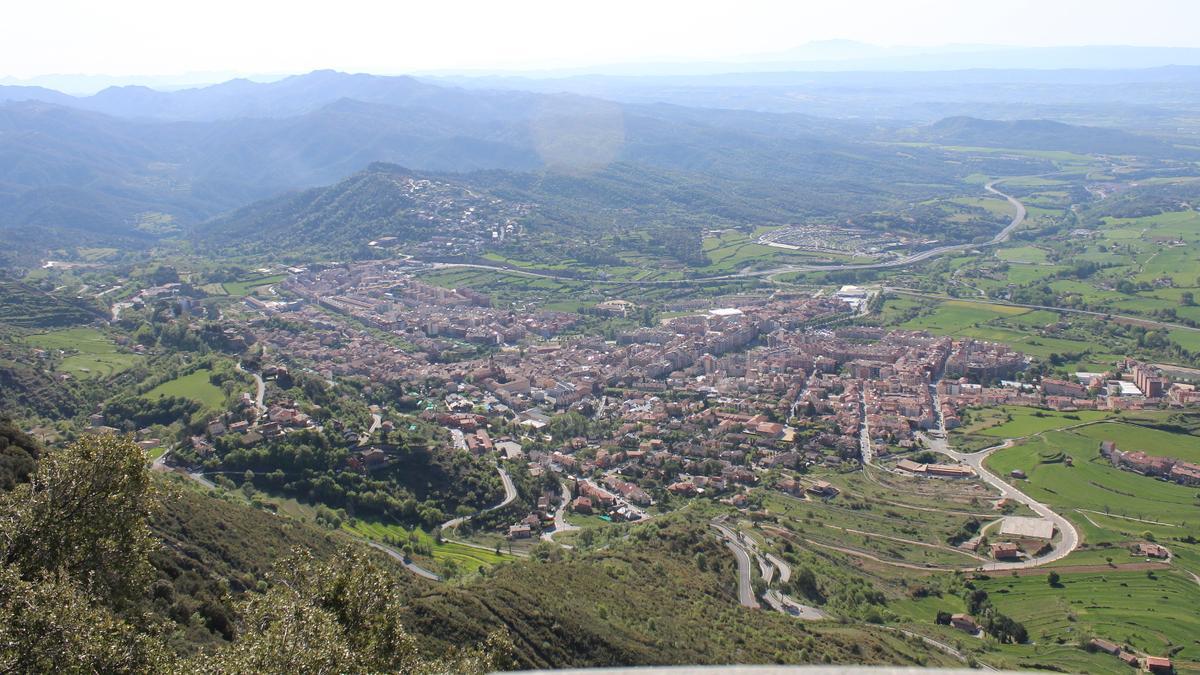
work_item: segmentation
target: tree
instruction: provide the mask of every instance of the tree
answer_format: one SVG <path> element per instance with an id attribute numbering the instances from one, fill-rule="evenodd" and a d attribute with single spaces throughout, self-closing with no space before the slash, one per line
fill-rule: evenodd
<path id="1" fill-rule="evenodd" d="M 43 456 L 30 483 L 22 485 L 0 498 L 0 558 L 6 568 L 17 569 L 25 580 L 61 574 L 79 584 L 86 592 L 107 600 L 114 608 L 128 607 L 148 585 L 152 571 L 147 557 L 158 545 L 147 523 L 158 504 L 158 496 L 149 472 L 145 452 L 125 437 L 91 435 L 81 438 L 67 448 L 48 451 Z"/>
<path id="2" fill-rule="evenodd" d="M 491 635 L 482 647 L 460 650 L 438 660 L 421 656 L 416 639 L 406 631 L 401 620 L 403 601 L 400 587 L 390 573 L 359 549 L 344 548 L 330 561 L 319 561 L 306 551 L 298 551 L 274 570 L 272 588 L 264 595 L 251 595 L 243 605 L 240 639 L 213 657 L 202 657 L 192 664 L 199 671 L 217 673 L 272 672 L 329 672 L 352 673 L 381 672 L 428 673 L 441 672 L 484 673 L 507 667 L 512 645 L 500 634 Z"/>
<path id="3" fill-rule="evenodd" d="M 146 521 L 157 504 L 144 453 L 129 440 L 112 436 L 86 436 L 66 448 L 44 452 L 30 482 L 0 496 L 0 672 L 143 672 L 168 670 L 170 660 L 158 637 L 150 634 L 136 608 L 150 581 L 149 553 L 157 546 Z"/>
<path id="4" fill-rule="evenodd" d="M 1060 576 L 1058 572 L 1052 570 L 1048 576 L 1048 582 L 1050 586 L 1054 587 L 1058 587 L 1060 584 Z"/>

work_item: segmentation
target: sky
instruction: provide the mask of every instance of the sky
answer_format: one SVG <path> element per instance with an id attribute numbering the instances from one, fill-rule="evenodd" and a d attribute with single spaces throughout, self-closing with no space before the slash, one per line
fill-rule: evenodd
<path id="1" fill-rule="evenodd" d="M 199 72 L 260 74 L 305 72 L 322 68 L 386 74 L 448 70 L 510 70 L 566 68 L 600 64 L 725 60 L 786 50 L 810 41 L 845 39 L 881 45 L 1005 44 L 1018 46 L 1113 45 L 1200 47 L 1200 3 L 1195 0 L 809 0 L 429 0 L 324 0 L 41 0 L 34 2 L 8 1 L 0 12 L 0 77 L 27 78 L 49 74 L 170 75 Z"/>

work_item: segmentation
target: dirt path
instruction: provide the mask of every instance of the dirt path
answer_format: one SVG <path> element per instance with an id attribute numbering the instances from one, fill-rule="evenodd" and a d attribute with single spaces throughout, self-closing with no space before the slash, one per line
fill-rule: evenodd
<path id="1" fill-rule="evenodd" d="M 830 525 L 825 526 L 837 530 L 857 534 L 868 537 L 878 538 L 896 542 L 944 551 L 977 559 L 986 562 L 990 562 L 987 558 L 959 549 L 943 545 L 925 542 L 860 530 Z"/>
<path id="2" fill-rule="evenodd" d="M 1027 568 L 1018 570 L 1014 570 L 1018 576 L 1034 576 L 1047 575 L 1051 572 L 1066 573 L 1095 573 L 1112 572 L 1159 571 L 1167 571 L 1173 569 L 1171 565 L 1165 562 L 1137 562 L 1135 563 L 1120 563 L 1113 565 L 1104 564 L 1074 565 L 1050 567 Z"/>
<path id="3" fill-rule="evenodd" d="M 1163 526 L 1176 527 L 1180 527 L 1179 525 L 1157 521 L 1138 518 L 1130 516 L 1126 516 L 1086 509 L 1074 509 L 1082 513 L 1089 513 L 1102 516 L 1143 523 Z M 1090 518 L 1087 520 L 1098 527 L 1103 527 L 1093 522 Z"/>

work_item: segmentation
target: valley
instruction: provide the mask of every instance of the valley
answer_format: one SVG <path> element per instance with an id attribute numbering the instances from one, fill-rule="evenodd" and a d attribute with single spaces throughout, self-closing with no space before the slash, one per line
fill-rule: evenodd
<path id="1" fill-rule="evenodd" d="M 1164 102 L 1177 126 L 1126 124 L 1128 110 L 1075 108 L 1069 123 L 1042 119 L 812 117 L 794 112 L 648 103 L 616 81 L 622 100 L 322 71 L 266 83 L 239 82 L 150 94 L 118 89 L 88 97 L 0 91 L 0 235 L 13 244 L 0 253 L 0 498 L 13 513 L 10 575 L 51 611 L 108 627 L 140 645 L 123 670 L 197 669 L 206 658 L 234 673 L 243 650 L 269 649 L 253 627 L 310 611 L 357 672 L 662 665 L 829 664 L 1116 672 L 1168 658 L 1176 672 L 1200 671 L 1200 323 L 1200 172 L 1190 98 Z M 33 527 L 102 538 L 103 562 L 141 584 L 133 590 L 34 542 Z M 44 496 L 59 489 L 138 508 L 61 513 Z M 57 560 L 68 590 L 37 596 L 44 560 Z M 0 619 L 18 626 L 10 596 L 0 593 Z M 663 97 L 705 97 L 681 84 Z M 332 619 L 326 605 L 357 607 Z M 75 597 L 94 614 L 68 611 Z"/>

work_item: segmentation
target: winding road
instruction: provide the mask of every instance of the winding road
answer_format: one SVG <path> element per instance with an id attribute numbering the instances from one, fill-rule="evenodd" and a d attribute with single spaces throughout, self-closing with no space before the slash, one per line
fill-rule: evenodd
<path id="1" fill-rule="evenodd" d="M 714 520 L 711 524 L 726 540 L 726 544 L 733 552 L 737 561 L 737 576 L 738 596 L 740 604 L 748 608 L 759 608 L 760 606 L 755 597 L 751 580 L 751 561 L 749 553 L 739 541 L 738 537 L 734 530 Z"/>
<path id="2" fill-rule="evenodd" d="M 260 374 L 256 372 L 244 369 L 243 364 L 239 361 L 235 367 L 237 371 L 244 373 L 250 374 L 254 380 L 256 384 L 255 402 L 259 410 L 264 410 L 265 384 Z"/>
<path id="3" fill-rule="evenodd" d="M 447 521 L 440 526 L 443 532 L 448 529 L 452 529 L 457 527 L 479 514 L 504 508 L 513 502 L 517 496 L 517 491 L 513 482 L 509 474 L 497 462 L 496 467 L 504 486 L 505 492 L 505 498 L 497 504 L 483 509 L 475 514 L 454 518 Z"/>
<path id="4" fill-rule="evenodd" d="M 418 565 L 405 557 L 403 553 L 389 546 L 372 541 L 366 540 L 362 540 L 370 546 L 385 553 L 402 564 L 408 570 L 416 574 L 432 581 L 442 581 L 442 578 L 437 574 Z"/>
<path id="5" fill-rule="evenodd" d="M 971 467 L 981 479 L 1000 492 L 1003 498 L 1010 499 L 1025 505 L 1043 518 L 1050 520 L 1061 535 L 1058 541 L 1052 542 L 1050 550 L 1043 554 L 1020 562 L 990 562 L 970 569 L 982 571 L 998 571 L 1024 569 L 1041 566 L 1064 558 L 1077 548 L 1080 540 L 1078 532 L 1070 521 L 1044 504 L 1033 499 L 989 470 L 985 465 L 987 457 L 999 450 L 1012 447 L 1017 439 L 1009 438 L 999 444 L 974 453 L 962 453 L 952 450 L 946 437 L 944 419 L 938 414 L 938 438 L 920 435 L 928 449 L 948 456 Z M 934 409 L 940 411 L 940 399 L 935 385 L 930 385 Z"/>
<path id="6" fill-rule="evenodd" d="M 755 543 L 726 525 L 719 518 L 710 521 L 710 525 L 720 533 L 735 556 L 738 568 L 738 595 L 740 604 L 749 608 L 759 608 L 760 605 L 755 597 L 751 577 L 753 564 L 752 559 L 758 563 L 761 575 L 767 584 L 771 583 L 776 569 L 779 573 L 779 583 L 786 584 L 791 578 L 791 566 L 780 558 L 770 553 L 760 554 Z M 777 589 L 769 589 L 762 595 L 765 601 L 773 610 L 804 620 L 824 620 L 829 618 L 828 614 L 821 609 L 800 603 Z"/>
<path id="7" fill-rule="evenodd" d="M 561 533 L 580 529 L 579 527 L 571 524 L 565 519 L 565 514 L 570 502 L 570 490 L 564 482 L 561 486 L 562 491 L 560 503 L 554 514 L 554 529 L 549 532 L 544 532 L 540 537 L 546 541 L 552 541 L 554 535 Z"/>

